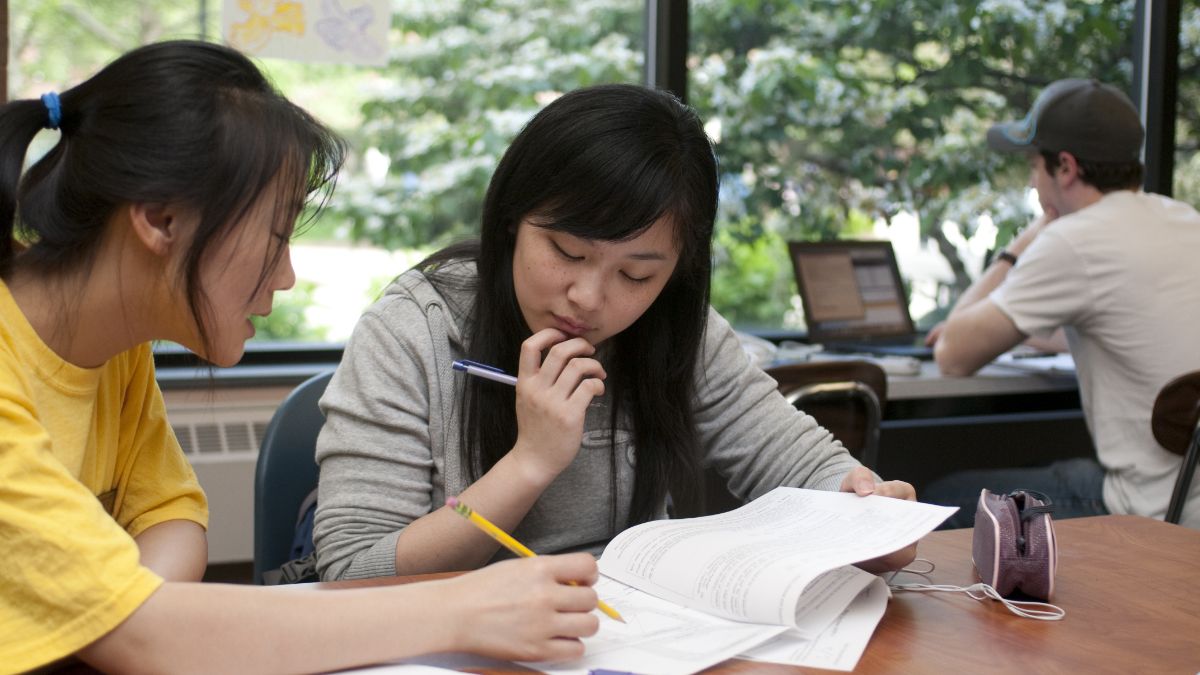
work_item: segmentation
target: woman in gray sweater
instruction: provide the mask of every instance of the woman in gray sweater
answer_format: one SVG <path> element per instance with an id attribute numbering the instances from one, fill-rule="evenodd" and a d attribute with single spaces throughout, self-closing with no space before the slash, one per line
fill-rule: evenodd
<path id="1" fill-rule="evenodd" d="M 878 482 L 829 433 L 781 398 L 772 379 L 750 363 L 729 324 L 708 306 L 713 232 L 719 176 L 711 144 L 694 112 L 666 93 L 627 84 L 578 89 L 554 101 L 531 120 L 504 155 L 486 193 L 480 241 L 446 248 L 399 277 L 361 318 L 321 404 L 327 420 L 316 447 L 321 474 L 314 535 L 322 579 L 340 579 L 477 568 L 497 556 L 498 544 L 442 505 L 455 495 L 538 552 L 597 551 L 625 526 L 668 516 L 668 505 L 689 512 L 701 501 L 701 468 L 711 466 L 724 476 L 732 493 L 748 500 L 783 485 L 915 499 L 913 487 L 900 481 Z M 451 364 L 463 357 L 517 374 L 516 387 L 457 373 Z M 868 569 L 896 569 L 915 557 L 915 545 L 867 564 Z"/>

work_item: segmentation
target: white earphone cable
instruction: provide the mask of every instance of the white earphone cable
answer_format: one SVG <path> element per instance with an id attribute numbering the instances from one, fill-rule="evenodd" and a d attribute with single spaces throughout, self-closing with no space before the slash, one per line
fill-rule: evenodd
<path id="1" fill-rule="evenodd" d="M 961 592 L 978 601 L 982 601 L 988 598 L 1002 602 L 1008 610 L 1021 617 L 1046 621 L 1055 621 L 1063 619 L 1066 613 L 1064 609 L 1052 604 L 1034 601 L 1015 601 L 1002 597 L 995 588 L 981 582 L 965 587 L 942 584 L 904 583 L 899 584 L 892 582 L 899 573 L 911 573 L 930 580 L 929 576 L 935 568 L 933 562 L 925 559 L 918 559 L 914 561 L 928 564 L 928 569 L 914 569 L 906 568 L 891 574 L 887 580 L 889 588 L 894 591 L 937 592 Z"/>

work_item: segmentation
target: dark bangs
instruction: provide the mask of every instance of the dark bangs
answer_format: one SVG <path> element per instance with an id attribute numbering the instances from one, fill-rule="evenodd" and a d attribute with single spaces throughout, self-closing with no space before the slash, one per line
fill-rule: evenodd
<path id="1" fill-rule="evenodd" d="M 559 186 L 549 186 L 554 201 L 540 205 L 527 215 L 535 225 L 590 240 L 623 241 L 635 239 L 665 215 L 675 216 L 679 208 L 680 178 L 674 167 L 664 167 L 647 155 L 628 156 L 627 148 L 597 143 L 590 149 L 593 156 L 579 156 L 560 173 Z"/>
<path id="2" fill-rule="evenodd" d="M 506 152 L 489 188 L 482 232 L 485 250 L 510 251 L 515 244 L 515 230 L 523 218 L 531 218 L 536 225 L 591 240 L 622 241 L 635 238 L 665 215 L 673 220 L 680 251 L 679 271 L 706 273 L 708 264 L 695 271 L 696 256 L 708 257 L 716 204 L 716 169 L 711 146 L 693 112 L 664 92 L 626 85 L 607 85 L 569 92 L 534 117 Z M 485 262 L 485 270 L 506 274 L 508 259 L 493 267 Z"/>

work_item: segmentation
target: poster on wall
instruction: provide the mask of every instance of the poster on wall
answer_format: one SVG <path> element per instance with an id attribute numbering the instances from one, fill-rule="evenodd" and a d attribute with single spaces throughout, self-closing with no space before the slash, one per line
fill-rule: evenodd
<path id="1" fill-rule="evenodd" d="M 368 65 L 385 65 L 387 61 L 387 36 L 391 18 L 390 0 L 224 0 L 222 19 L 224 40 L 231 46 L 251 56 L 280 58 L 308 62 L 326 62 Z"/>

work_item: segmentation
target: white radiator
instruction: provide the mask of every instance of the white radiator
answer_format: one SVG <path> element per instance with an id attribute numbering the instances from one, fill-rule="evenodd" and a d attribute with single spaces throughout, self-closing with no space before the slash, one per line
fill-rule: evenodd
<path id="1" fill-rule="evenodd" d="M 259 445 L 270 419 L 278 405 L 290 391 L 289 387 L 212 388 L 202 380 L 194 390 L 164 390 L 168 418 L 207 495 L 210 507 L 209 540 L 209 563 L 247 562 L 253 559 L 253 484 Z"/>

